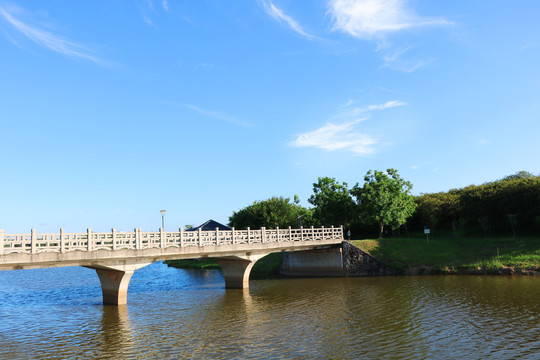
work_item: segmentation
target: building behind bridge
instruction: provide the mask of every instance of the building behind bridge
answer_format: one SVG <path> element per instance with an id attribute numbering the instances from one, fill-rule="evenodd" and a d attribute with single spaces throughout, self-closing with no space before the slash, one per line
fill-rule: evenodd
<path id="1" fill-rule="evenodd" d="M 199 229 L 202 231 L 215 231 L 217 227 L 219 231 L 226 231 L 231 230 L 233 229 L 229 227 L 211 219 L 196 227 L 195 227 L 185 230 L 188 231 L 198 231 Z"/>

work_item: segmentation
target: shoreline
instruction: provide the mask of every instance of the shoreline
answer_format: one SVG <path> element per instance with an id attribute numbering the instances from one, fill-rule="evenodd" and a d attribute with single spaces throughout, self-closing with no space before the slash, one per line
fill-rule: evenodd
<path id="1" fill-rule="evenodd" d="M 483 237 L 440 237 L 428 240 L 419 236 L 414 237 L 354 240 L 350 243 L 364 253 L 391 268 L 396 270 L 399 275 L 488 275 L 535 276 L 540 275 L 540 237 L 522 237 L 518 238 L 500 237 L 487 238 Z"/>
<path id="2" fill-rule="evenodd" d="M 356 249 L 348 260 L 349 266 L 355 269 L 351 272 L 344 268 L 343 277 L 370 276 L 408 276 L 431 275 L 485 275 L 508 276 L 540 276 L 540 265 L 536 263 L 536 255 L 531 256 L 525 251 L 520 251 L 514 247 L 502 249 L 502 254 L 486 257 L 485 249 L 493 246 L 463 246 L 472 239 L 445 241 L 450 244 L 452 251 L 444 248 L 447 254 L 443 257 L 441 245 L 446 242 L 440 239 L 438 245 L 435 240 L 428 244 L 424 240 L 416 238 L 393 238 L 379 240 L 354 240 L 350 242 L 346 242 Z M 282 253 L 274 253 L 255 262 L 250 278 L 255 279 L 270 279 L 291 277 L 280 273 L 282 258 Z M 220 269 L 219 265 L 211 259 L 191 259 L 187 260 L 170 260 L 164 263 L 171 267 L 189 269 Z M 522 266 L 511 264 L 524 257 L 529 255 L 528 266 Z M 378 270 L 366 268 L 368 262 Z M 512 253 L 512 257 L 506 256 L 508 252 Z M 381 268 L 387 269 L 381 272 Z"/>
<path id="3" fill-rule="evenodd" d="M 449 268 L 443 269 L 432 267 L 416 267 L 405 269 L 402 275 L 407 276 L 436 275 L 457 275 L 461 276 L 476 275 L 503 276 L 540 276 L 540 271 L 532 269 L 502 266 L 501 268 L 485 268 L 479 267 L 475 269 L 472 268 L 458 269 Z"/>

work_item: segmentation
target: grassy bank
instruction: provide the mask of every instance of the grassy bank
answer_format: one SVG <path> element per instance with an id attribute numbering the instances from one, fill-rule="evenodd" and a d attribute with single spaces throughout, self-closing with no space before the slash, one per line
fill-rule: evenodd
<path id="1" fill-rule="evenodd" d="M 434 238 L 427 241 L 425 236 L 405 238 L 392 238 L 377 240 L 373 239 L 350 241 L 356 246 L 390 266 L 408 273 L 450 273 L 507 274 L 526 274 L 540 271 L 540 237 L 520 237 L 515 239 L 502 237 L 498 238 L 470 237 L 461 238 L 447 237 Z"/>
<path id="2" fill-rule="evenodd" d="M 282 253 L 272 253 L 262 258 L 255 263 L 250 274 L 250 279 L 264 279 L 281 277 L 278 272 L 282 257 Z M 178 268 L 193 269 L 220 269 L 219 265 L 215 260 L 209 259 L 188 259 L 184 260 L 169 260 L 164 262 L 169 266 Z"/>

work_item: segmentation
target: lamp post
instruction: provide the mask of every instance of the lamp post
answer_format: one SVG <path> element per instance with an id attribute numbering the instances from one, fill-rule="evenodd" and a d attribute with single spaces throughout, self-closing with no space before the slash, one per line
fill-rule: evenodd
<path id="1" fill-rule="evenodd" d="M 164 215 L 166 211 L 165 209 L 164 209 L 160 211 L 162 218 L 162 228 L 164 231 Z"/>
<path id="2" fill-rule="evenodd" d="M 299 215 L 298 218 L 299 219 L 300 229 L 302 226 L 302 215 Z"/>

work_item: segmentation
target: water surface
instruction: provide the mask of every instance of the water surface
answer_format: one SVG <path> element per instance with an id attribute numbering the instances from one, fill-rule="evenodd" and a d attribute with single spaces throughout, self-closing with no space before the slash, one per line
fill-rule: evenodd
<path id="1" fill-rule="evenodd" d="M 536 277 L 443 276 L 258 280 L 250 282 L 250 290 L 225 290 L 223 277 L 218 270 L 186 270 L 170 268 L 161 263 L 156 263 L 135 272 L 130 283 L 127 306 L 103 306 L 99 281 L 95 271 L 80 267 L 11 271 L 0 272 L 0 359 L 229 359 L 233 358 L 298 359 L 540 359 L 540 279 Z"/>

